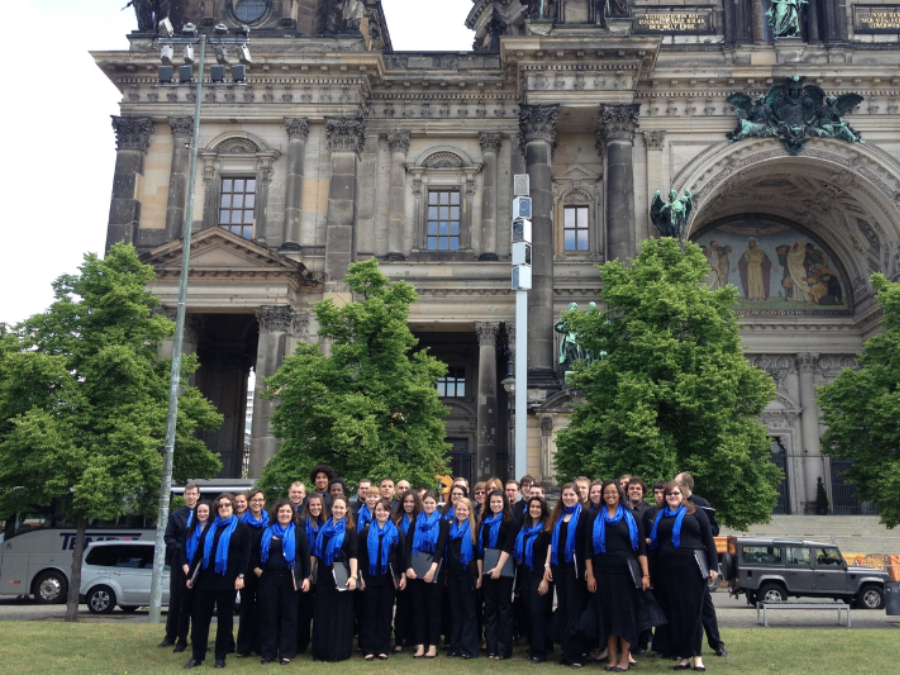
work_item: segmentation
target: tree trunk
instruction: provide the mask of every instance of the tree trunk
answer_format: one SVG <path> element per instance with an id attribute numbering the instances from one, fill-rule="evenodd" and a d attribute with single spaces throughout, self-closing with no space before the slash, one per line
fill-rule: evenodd
<path id="1" fill-rule="evenodd" d="M 75 547 L 73 552 L 72 569 L 70 574 L 70 578 L 67 601 L 67 606 L 65 620 L 68 622 L 76 622 L 78 619 L 78 610 L 82 571 L 82 565 L 87 525 L 87 518 L 82 514 L 77 515 Z"/>

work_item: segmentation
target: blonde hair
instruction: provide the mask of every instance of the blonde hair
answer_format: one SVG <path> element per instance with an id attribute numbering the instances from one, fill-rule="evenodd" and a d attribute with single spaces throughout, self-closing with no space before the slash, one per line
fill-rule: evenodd
<path id="1" fill-rule="evenodd" d="M 473 545 L 477 543 L 477 530 L 472 501 L 465 497 L 460 497 L 456 504 L 456 508 L 458 511 L 459 506 L 464 505 L 468 507 L 469 511 L 469 515 L 468 519 L 469 523 L 471 540 Z"/>

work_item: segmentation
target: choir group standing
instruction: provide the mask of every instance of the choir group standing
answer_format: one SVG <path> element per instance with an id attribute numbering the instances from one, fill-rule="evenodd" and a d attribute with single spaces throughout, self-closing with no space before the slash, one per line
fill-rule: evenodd
<path id="1" fill-rule="evenodd" d="M 184 667 L 194 668 L 205 660 L 214 606 L 218 617 L 214 653 L 216 667 L 224 667 L 229 652 L 243 658 L 256 651 L 262 662 L 287 664 L 311 646 L 313 661 L 338 662 L 352 657 L 354 633 L 365 660 L 383 660 L 410 647 L 414 658 L 435 658 L 443 634 L 449 657 L 476 658 L 483 649 L 491 659 L 511 659 L 514 641 L 528 642 L 527 660 L 543 663 L 556 644 L 560 647 L 559 664 L 582 667 L 595 646 L 609 671 L 624 672 L 634 665 L 633 654 L 645 653 L 650 640 L 657 655 L 679 659 L 676 670 L 705 670 L 700 652 L 704 627 L 717 654 L 726 654 L 718 635 L 706 580 L 717 575 L 716 523 L 707 502 L 691 494 L 694 479 L 683 473 L 674 482 L 654 484 L 655 505 L 644 501 L 645 484 L 637 477 L 591 482 L 583 477 L 562 486 L 560 498 L 551 512 L 539 486 L 526 476 L 521 484 L 491 479 L 474 487 L 472 501 L 462 478 L 452 485 L 449 502 L 441 505 L 435 492 L 399 481 L 399 498 L 394 500 L 394 480 L 382 479 L 379 489 L 361 480 L 357 500 L 350 502 L 345 482 L 322 464 L 311 472 L 315 490 L 308 495 L 300 482 L 267 513 L 262 491 L 221 495 L 211 504 L 199 501 L 199 489 L 192 483 L 185 488 L 186 506 L 171 515 L 166 540 L 178 552 L 172 566 L 172 589 L 167 635 L 161 646 L 175 645 L 175 652 L 185 651 L 191 626 L 192 657 Z M 237 641 L 232 637 L 235 590 L 242 593 Z"/>

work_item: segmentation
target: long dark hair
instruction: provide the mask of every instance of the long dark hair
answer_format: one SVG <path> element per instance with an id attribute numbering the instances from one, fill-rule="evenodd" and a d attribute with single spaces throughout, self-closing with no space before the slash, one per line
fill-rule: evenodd
<path id="1" fill-rule="evenodd" d="M 187 530 L 187 536 L 189 537 L 193 535 L 200 523 L 197 517 L 197 510 L 202 505 L 207 506 L 209 513 L 207 520 L 207 525 L 213 521 L 213 506 L 208 502 L 202 501 L 198 501 L 194 508 L 194 514 L 191 525 Z"/>
<path id="2" fill-rule="evenodd" d="M 539 522 L 540 522 L 546 525 L 550 512 L 547 502 L 542 497 L 531 497 L 527 500 L 523 523 L 524 522 L 533 522 L 533 518 L 530 514 L 530 509 L 532 502 L 538 502 L 541 507 L 541 514 Z"/>
<path id="3" fill-rule="evenodd" d="M 494 516 L 490 506 L 490 501 L 495 497 L 500 497 L 503 501 L 503 505 L 501 522 L 505 524 L 509 522 L 513 519 L 513 514 L 507 497 L 502 490 L 495 490 L 486 496 L 485 504 L 480 515 L 479 528 L 483 524 L 485 519 Z"/>
<path id="4" fill-rule="evenodd" d="M 619 481 L 611 479 L 603 480 L 601 491 L 601 503 L 600 508 L 608 508 L 604 498 L 602 497 L 605 493 L 606 488 L 611 485 L 615 485 L 619 500 L 619 505 L 623 506 L 623 508 L 627 508 L 627 498 L 625 494 L 622 490 Z"/>
<path id="5" fill-rule="evenodd" d="M 405 514 L 404 503 L 409 495 L 414 501 L 414 507 L 413 512 L 409 518 L 410 522 L 414 522 L 419 514 L 423 509 L 422 503 L 416 491 L 411 489 L 399 495 L 399 507 L 394 517 L 395 524 L 400 525 Z"/>
<path id="6" fill-rule="evenodd" d="M 269 512 L 270 519 L 269 520 L 269 525 L 277 523 L 277 516 L 278 512 L 281 507 L 286 505 L 291 507 L 292 515 L 294 512 L 294 508 L 292 502 L 288 499 L 278 499 L 275 503 Z"/>
<path id="7" fill-rule="evenodd" d="M 469 492 L 467 487 L 461 484 L 453 484 L 448 495 L 449 499 L 444 505 L 442 509 L 442 514 L 445 515 L 449 513 L 450 508 L 452 508 L 452 495 L 454 490 L 461 490 L 463 494 L 462 493 L 462 498 L 468 498 L 468 494 Z"/>
<path id="8" fill-rule="evenodd" d="M 315 491 L 306 497 L 304 504 L 303 509 L 297 512 L 296 519 L 298 523 L 305 523 L 307 516 L 313 517 L 309 512 L 309 505 L 312 500 L 318 500 L 322 505 L 322 510 L 318 520 L 320 526 L 326 524 L 330 516 L 328 507 L 323 496 Z"/>
<path id="9" fill-rule="evenodd" d="M 349 498 L 345 495 L 335 497 L 332 501 L 332 520 L 333 518 L 333 507 L 336 501 L 343 501 L 346 507 L 345 519 L 346 521 L 346 529 L 355 529 L 355 525 L 356 525 L 350 505 Z"/>
<path id="10" fill-rule="evenodd" d="M 563 516 L 565 507 L 561 494 L 567 490 L 573 490 L 578 498 L 578 503 L 581 503 L 576 487 L 575 483 L 570 482 L 562 485 L 560 492 L 560 498 L 557 502 L 548 520 L 545 530 L 548 531 L 553 531 L 558 520 Z"/>

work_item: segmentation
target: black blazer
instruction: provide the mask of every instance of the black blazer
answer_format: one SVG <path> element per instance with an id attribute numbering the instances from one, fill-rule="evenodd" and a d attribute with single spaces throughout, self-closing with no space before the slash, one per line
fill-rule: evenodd
<path id="1" fill-rule="evenodd" d="M 182 546 L 188 518 L 192 511 L 186 505 L 170 513 L 164 537 L 164 540 L 169 553 L 173 556 L 172 561 L 177 560 L 175 554 L 180 550 Z"/>
<path id="2" fill-rule="evenodd" d="M 182 535 L 180 545 L 177 556 L 178 567 L 181 568 L 186 565 L 190 568 L 193 564 L 194 560 L 187 560 L 187 540 L 194 530 L 191 529 L 185 529 Z M 209 523 L 208 521 L 204 531 L 201 535 L 198 546 L 194 556 L 202 555 L 203 546 L 205 539 L 206 531 L 208 531 Z M 176 561 L 173 558 L 173 563 Z"/>
<path id="3" fill-rule="evenodd" d="M 514 551 L 516 539 L 520 528 L 518 523 L 514 517 L 508 522 L 500 524 L 499 529 L 496 548 L 507 553 L 512 557 Z M 479 525 L 479 534 L 483 548 L 485 549 L 489 548 L 490 534 L 490 528 Z M 476 552 L 476 558 L 483 559 L 483 553 Z"/>
<path id="4" fill-rule="evenodd" d="M 339 560 L 345 563 L 349 566 L 349 561 L 358 557 L 357 553 L 358 547 L 358 537 L 356 528 L 351 528 L 347 527 L 345 531 L 344 539 L 341 548 L 335 551 L 333 562 Z M 324 550 L 330 538 L 325 537 L 323 540 L 323 557 L 324 555 Z M 317 566 L 319 562 L 324 566 L 324 557 L 320 560 L 317 559 Z M 315 543 L 311 543 L 310 547 L 311 551 Z M 319 579 L 321 579 L 321 570 L 319 573 Z"/>
<path id="5" fill-rule="evenodd" d="M 699 509 L 705 513 L 709 522 L 713 536 L 718 536 L 719 532 L 719 526 L 715 516 L 715 512 L 710 503 L 705 499 L 693 494 L 687 500 L 691 502 Z"/>
<path id="6" fill-rule="evenodd" d="M 374 575 L 369 573 L 370 562 L 368 551 L 368 537 L 371 526 L 367 526 L 359 532 L 357 550 L 358 556 L 358 567 L 365 580 L 366 584 L 373 583 L 384 583 L 387 579 L 387 573 L 378 573 Z M 388 563 L 398 579 L 408 568 L 404 567 L 406 559 L 406 537 L 401 528 L 398 527 L 398 543 L 391 545 L 388 557 Z"/>
<path id="7" fill-rule="evenodd" d="M 238 522 L 236 527 L 230 538 L 225 575 L 215 573 L 215 557 L 221 536 L 226 528 L 219 528 L 215 530 L 210 560 L 207 569 L 202 568 L 204 544 L 206 538 L 210 535 L 212 523 L 202 537 L 197 553 L 189 571 L 189 578 L 199 568 L 196 587 L 202 590 L 217 591 L 234 590 L 235 580 L 240 574 L 246 575 L 249 568 L 251 548 L 251 535 L 246 524 Z"/>
<path id="8" fill-rule="evenodd" d="M 262 534 L 256 540 L 252 551 L 250 567 L 251 572 L 257 568 L 263 569 L 263 576 L 268 572 L 287 570 L 287 565 L 282 553 L 280 544 L 273 538 L 270 548 L 270 555 L 264 564 L 261 559 Z M 299 589 L 304 579 L 310 576 L 310 547 L 304 528 L 294 524 L 295 554 L 294 578 Z"/>
<path id="9" fill-rule="evenodd" d="M 445 548 L 448 541 L 450 522 L 442 517 L 439 520 L 439 532 L 438 537 L 433 555 L 433 562 L 439 563 L 443 560 Z M 412 522 L 410 528 L 406 541 L 406 562 L 409 567 L 411 564 L 411 557 L 417 520 Z"/>
<path id="10" fill-rule="evenodd" d="M 583 579 L 584 569 L 584 553 L 587 540 L 590 536 L 589 529 L 593 521 L 592 515 L 589 508 L 582 506 L 582 508 L 576 530 L 574 552 L 577 559 L 578 567 L 578 577 Z M 558 565 L 569 564 L 565 562 L 565 540 L 561 535 L 559 544 L 560 549 L 557 553 L 557 561 Z M 552 545 L 553 527 L 551 527 L 549 533 Z M 563 524 L 568 528 L 571 524 L 571 520 Z M 565 515 L 561 513 L 560 520 Z"/>

